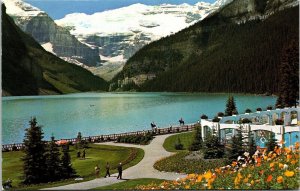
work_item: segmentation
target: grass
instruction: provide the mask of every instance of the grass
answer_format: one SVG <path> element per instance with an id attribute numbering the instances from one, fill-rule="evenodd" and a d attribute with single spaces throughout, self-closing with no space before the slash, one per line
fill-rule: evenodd
<path id="1" fill-rule="evenodd" d="M 155 168 L 161 171 L 173 172 L 184 173 L 199 173 L 203 172 L 208 169 L 218 167 L 226 164 L 226 161 L 224 159 L 206 160 L 199 158 L 201 159 L 186 159 L 184 158 L 188 155 L 192 153 L 187 150 L 192 143 L 193 142 L 196 131 L 191 132 L 176 134 L 167 138 L 164 143 L 163 146 L 167 151 L 172 152 L 176 152 L 176 154 L 158 161 L 154 164 L 154 168 Z M 182 145 L 183 143 L 184 149 L 182 150 L 176 150 L 174 145 L 178 142 L 178 138 L 180 138 Z"/>
<path id="2" fill-rule="evenodd" d="M 121 162 L 124 164 L 123 168 L 125 169 L 134 165 L 141 161 L 144 156 L 144 152 L 142 149 L 134 148 L 129 148 L 113 146 L 91 144 L 89 148 L 86 151 L 86 160 L 76 158 L 77 150 L 72 145 L 70 148 L 70 153 L 72 160 L 72 165 L 76 171 L 79 176 L 84 178 L 83 182 L 95 178 L 94 172 L 94 168 L 97 163 L 100 168 L 100 175 L 103 176 L 105 175 L 105 166 L 106 162 L 109 162 L 111 167 L 111 173 L 117 172 L 116 168 L 119 162 Z M 9 178 L 12 180 L 13 188 L 19 190 L 24 189 L 28 189 L 30 190 L 63 185 L 78 182 L 73 179 L 64 180 L 56 182 L 51 183 L 47 183 L 36 185 L 27 186 L 21 185 L 23 169 L 23 164 L 20 158 L 24 155 L 22 151 L 15 151 L 13 152 L 3 152 L 2 155 L 3 159 L 2 168 L 3 180 L 5 181 Z"/>
<path id="3" fill-rule="evenodd" d="M 168 137 L 165 141 L 163 145 L 163 146 L 166 150 L 170 152 L 174 152 L 187 151 L 189 147 L 192 143 L 194 138 L 195 132 L 194 130 L 193 132 L 183 133 L 178 134 Z M 177 150 L 175 149 L 175 145 L 178 141 L 178 138 L 180 138 L 182 145 L 183 143 L 184 149 L 185 150 Z"/>
<path id="4" fill-rule="evenodd" d="M 136 179 L 128 180 L 123 182 L 117 183 L 111 185 L 100 187 L 98 187 L 91 190 L 132 190 L 136 188 L 137 186 L 142 185 L 155 184 L 159 184 L 165 181 L 166 180 L 160 179 L 146 178 L 142 178 L 140 179 Z"/>

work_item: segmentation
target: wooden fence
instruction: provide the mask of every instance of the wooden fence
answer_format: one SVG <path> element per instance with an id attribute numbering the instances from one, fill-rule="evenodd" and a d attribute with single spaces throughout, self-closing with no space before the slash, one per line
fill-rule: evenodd
<path id="1" fill-rule="evenodd" d="M 146 135 L 147 133 L 151 133 L 154 135 L 160 135 L 178 133 L 183 132 L 190 131 L 194 130 L 197 125 L 195 124 L 190 124 L 188 125 L 179 126 L 173 127 L 162 128 L 158 128 L 151 130 L 147 130 L 131 132 L 121 133 L 117 134 L 101 135 L 96 136 L 82 137 L 82 141 L 83 140 L 94 143 L 99 142 L 116 141 L 118 137 L 134 135 Z M 19 150 L 23 148 L 25 144 L 21 143 L 16 143 L 18 144 L 8 144 L 2 145 L 2 151 L 8 151 Z M 77 142 L 77 138 L 72 138 L 70 139 L 62 139 L 60 140 L 65 140 L 68 142 L 73 143 L 73 144 Z M 48 142 L 50 141 L 45 141 Z"/>

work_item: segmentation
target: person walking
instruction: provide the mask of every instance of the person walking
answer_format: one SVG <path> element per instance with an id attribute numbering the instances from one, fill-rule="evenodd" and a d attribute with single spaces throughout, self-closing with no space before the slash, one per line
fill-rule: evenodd
<path id="1" fill-rule="evenodd" d="M 98 163 L 95 167 L 95 174 L 96 178 L 99 178 L 100 169 L 98 165 Z"/>
<path id="2" fill-rule="evenodd" d="M 85 149 L 83 149 L 82 158 L 85 159 L 86 153 Z"/>
<path id="3" fill-rule="evenodd" d="M 107 161 L 106 168 L 106 172 L 105 179 L 108 175 L 110 178 L 110 171 L 109 173 L 110 167 L 110 166 L 108 162 Z"/>
<path id="4" fill-rule="evenodd" d="M 118 169 L 118 173 L 119 173 L 117 177 L 117 179 L 122 179 L 122 163 L 119 163 Z"/>

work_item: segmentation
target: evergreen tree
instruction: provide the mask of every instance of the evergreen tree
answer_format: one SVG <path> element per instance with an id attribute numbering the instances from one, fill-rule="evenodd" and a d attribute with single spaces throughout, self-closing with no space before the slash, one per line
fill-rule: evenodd
<path id="1" fill-rule="evenodd" d="M 46 175 L 45 168 L 46 170 L 45 159 L 45 144 L 43 140 L 43 133 L 41 127 L 42 126 L 37 126 L 37 122 L 35 117 L 29 121 L 30 125 L 30 127 L 26 130 L 24 142 L 24 156 L 22 159 L 24 163 L 23 167 L 24 171 L 24 178 L 23 183 L 26 184 L 34 184 L 44 182 L 46 181 Z"/>
<path id="2" fill-rule="evenodd" d="M 209 132 L 205 139 L 204 144 L 204 157 L 205 159 L 209 159 L 222 158 L 224 154 L 224 146 L 220 144 L 218 137 L 215 136 L 210 133 Z"/>
<path id="3" fill-rule="evenodd" d="M 280 69 L 279 69 L 281 76 L 279 83 L 279 98 L 283 105 L 289 107 L 296 106 L 299 99 L 299 41 L 294 39 L 290 42 L 290 43 L 285 49 L 284 47 L 283 53 L 281 59 Z"/>
<path id="4" fill-rule="evenodd" d="M 276 101 L 276 105 L 275 103 L 276 108 L 284 108 L 284 105 L 283 100 L 281 95 L 279 95 Z"/>
<path id="5" fill-rule="evenodd" d="M 72 177 L 76 174 L 75 170 L 72 168 L 71 159 L 69 152 L 69 149 L 68 145 L 64 145 L 62 148 L 62 152 L 61 165 L 61 177 L 62 175 L 63 179 L 66 179 Z"/>
<path id="6" fill-rule="evenodd" d="M 249 139 L 247 152 L 248 151 L 251 157 L 252 155 L 253 157 L 254 152 L 255 153 L 257 149 L 256 148 L 256 144 L 254 138 L 251 133 L 250 131 L 248 135 Z"/>
<path id="7" fill-rule="evenodd" d="M 242 134 L 241 125 L 240 128 L 236 131 L 238 132 L 237 135 L 233 136 L 231 140 L 231 145 L 228 149 L 227 155 L 228 159 L 233 160 L 235 160 L 239 157 L 237 156 L 242 156 L 244 152 L 243 143 L 243 138 Z"/>
<path id="8" fill-rule="evenodd" d="M 49 181 L 53 181 L 58 180 L 61 178 L 60 169 L 60 163 L 61 165 L 60 157 L 60 153 L 58 147 L 55 142 L 53 135 L 51 138 L 51 142 L 49 143 L 46 155 L 47 176 Z"/>
<path id="9" fill-rule="evenodd" d="M 274 151 L 276 145 L 277 147 L 278 145 L 276 141 L 277 141 L 275 138 L 275 134 L 273 133 L 271 133 L 271 137 L 270 138 L 266 144 L 268 152 L 269 151 Z"/>
<path id="10" fill-rule="evenodd" d="M 238 114 L 237 109 L 235 103 L 235 101 L 233 96 L 229 96 L 227 102 L 225 112 L 225 116 L 230 116 L 234 114 Z"/>
<path id="11" fill-rule="evenodd" d="M 192 143 L 189 148 L 190 151 L 197 151 L 201 149 L 202 149 L 203 143 L 201 129 L 201 127 L 197 127 L 196 130 L 196 132 L 194 136 L 194 139 Z"/>

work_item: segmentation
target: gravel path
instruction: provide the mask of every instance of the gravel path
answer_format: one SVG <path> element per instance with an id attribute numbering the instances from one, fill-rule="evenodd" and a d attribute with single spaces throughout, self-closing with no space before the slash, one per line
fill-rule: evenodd
<path id="1" fill-rule="evenodd" d="M 172 173 L 168 172 L 163 172 L 156 170 L 153 166 L 155 162 L 162 158 L 168 157 L 174 153 L 167 152 L 163 147 L 164 140 L 171 135 L 164 135 L 158 136 L 153 139 L 149 145 L 135 145 L 129 144 L 108 142 L 104 143 L 98 143 L 96 144 L 109 145 L 128 147 L 135 147 L 144 149 L 145 154 L 144 158 L 136 165 L 127 169 L 123 171 L 122 177 L 125 179 L 149 178 L 154 178 L 170 180 L 174 180 L 178 178 L 182 178 L 186 176 L 185 174 Z M 120 182 L 124 181 L 126 180 L 116 180 L 117 173 L 107 178 L 100 178 L 84 182 L 76 183 L 63 186 L 48 188 L 44 189 L 47 190 L 81 190 L 90 189 L 103 186 L 109 185 Z"/>

